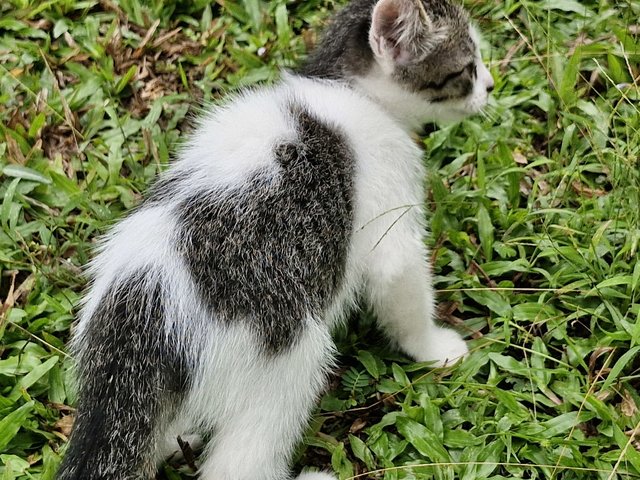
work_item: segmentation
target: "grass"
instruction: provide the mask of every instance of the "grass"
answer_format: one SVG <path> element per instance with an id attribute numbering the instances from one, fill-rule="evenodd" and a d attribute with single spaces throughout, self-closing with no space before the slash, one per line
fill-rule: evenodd
<path id="1" fill-rule="evenodd" d="M 430 370 L 390 350 L 366 312 L 354 319 L 350 329 L 336 333 L 342 362 L 296 456 L 297 465 L 333 469 L 341 478 L 428 479 L 640 479 L 640 133 L 640 3 L 606 0 L 504 1 L 469 0 L 467 4 L 485 34 L 485 53 L 496 82 L 495 100 L 485 116 L 435 129 L 424 138 L 429 175 L 427 197 L 432 235 L 430 240 L 442 319 L 466 333 L 473 351 L 469 359 L 454 369 Z M 277 79 L 278 68 L 294 66 L 314 42 L 318 29 L 337 5 L 330 0 L 294 1 L 227 0 L 218 2 L 166 0 L 5 0 L 0 2 L 0 411 L 0 479 L 52 479 L 69 433 L 74 401 L 65 346 L 84 283 L 80 269 L 90 256 L 94 239 L 141 198 L 146 186 L 165 166 L 197 106 L 220 97 L 231 88 Z M 188 478 L 194 471 L 186 464 L 163 466 L 162 479 Z"/>

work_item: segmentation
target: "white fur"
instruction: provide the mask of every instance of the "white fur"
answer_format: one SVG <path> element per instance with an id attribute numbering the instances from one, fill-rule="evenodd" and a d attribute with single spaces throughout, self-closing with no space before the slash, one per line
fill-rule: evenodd
<path id="1" fill-rule="evenodd" d="M 194 169 L 203 175 L 202 179 L 204 188 L 210 188 L 213 182 L 219 186 L 231 186 L 242 185 L 248 174 L 263 168 L 273 168 L 274 164 L 271 155 L 274 143 L 295 139 L 296 135 L 288 117 L 282 113 L 282 102 L 274 102 L 273 91 L 269 89 L 258 89 L 246 91 L 232 99 L 227 105 L 211 111 L 198 122 L 198 127 L 193 136 L 180 152 L 180 167 Z"/>
<path id="2" fill-rule="evenodd" d="M 321 472 L 303 472 L 296 478 L 299 480 L 335 480 L 335 477 L 329 474 Z"/>
<path id="3" fill-rule="evenodd" d="M 345 308 L 355 303 L 356 293 L 364 290 L 377 312 L 381 324 L 399 347 L 417 360 L 430 360 L 441 366 L 467 354 L 466 345 L 456 333 L 433 324 L 434 299 L 424 242 L 422 153 L 408 134 L 419 114 L 429 116 L 430 112 L 418 112 L 409 101 L 394 106 L 371 97 L 366 78 L 360 82 L 362 92 L 338 83 L 286 76 L 282 83 L 272 88 L 249 92 L 207 116 L 184 149 L 172 169 L 198 171 L 195 188 L 215 189 L 243 185 L 243 180 L 256 171 L 278 170 L 269 148 L 278 141 L 296 138 L 295 126 L 286 107 L 291 99 L 305 106 L 314 116 L 342 130 L 356 155 L 354 233 L 348 254 L 345 286 L 323 318 L 306 318 L 304 333 L 292 349 L 283 355 L 269 357 L 261 353 L 254 333 L 241 322 L 229 326 L 211 319 L 197 297 L 195 287 L 171 246 L 176 224 L 171 209 L 138 210 L 112 230 L 91 268 L 94 284 L 81 315 L 79 332 L 84 328 L 107 285 L 140 266 L 153 267 L 162 280 L 166 294 L 168 332 L 177 335 L 197 374 L 195 384 L 174 422 L 161 437 L 197 431 L 214 432 L 213 440 L 206 448 L 200 476 L 206 480 L 278 480 L 286 477 L 288 457 L 304 430 L 309 412 L 324 384 L 327 371 L 332 366 L 334 347 L 329 333 Z M 303 473 L 301 480 L 326 480 L 334 477 L 323 473 Z M 175 204 L 188 192 L 178 194 Z"/>
<path id="4" fill-rule="evenodd" d="M 488 69 L 482 61 L 480 50 L 481 36 L 478 30 L 472 25 L 470 25 L 469 33 L 476 46 L 477 70 L 478 78 L 476 84 L 478 91 L 474 91 L 474 95 L 476 104 L 472 106 L 471 113 L 477 113 L 486 104 L 488 92 L 493 89 L 494 85 L 493 77 Z"/>
<path id="5" fill-rule="evenodd" d="M 83 299 L 82 310 L 74 331 L 74 344 L 81 342 L 86 325 L 107 289 L 121 278 L 125 278 L 134 271 L 147 268 L 159 264 L 159 259 L 171 257 L 169 240 L 174 229 L 174 224 L 169 213 L 160 207 L 136 211 L 114 226 L 107 236 L 100 241 L 97 250 L 97 254 L 88 267 L 87 272 L 91 280 L 91 290 Z"/>
<path id="6" fill-rule="evenodd" d="M 458 100 L 450 100 L 434 103 L 430 102 L 423 94 L 406 89 L 390 78 L 386 65 L 387 60 L 384 56 L 366 75 L 355 78 L 355 82 L 359 89 L 364 92 L 386 109 L 391 116 L 408 130 L 416 130 L 429 121 L 449 122 L 458 121 L 470 115 L 479 113 L 487 103 L 489 96 L 489 89 L 493 87 L 493 80 L 491 74 L 478 56 L 477 67 L 478 76 L 471 94 L 465 98 Z"/>
<path id="7" fill-rule="evenodd" d="M 214 441 L 208 446 L 207 458 L 201 468 L 201 478 L 206 480 L 239 479 L 255 479 L 274 480 L 286 477 L 289 457 L 306 424 L 308 413 L 312 408 L 319 390 L 323 387 L 327 370 L 332 365 L 333 347 L 328 327 L 318 320 L 307 319 L 308 328 L 291 351 L 275 358 L 266 358 L 256 348 L 257 341 L 251 333 L 239 327 L 221 331 L 202 332 L 208 337 L 203 350 L 209 354 L 199 373 L 195 387 L 187 401 L 188 409 L 185 414 L 191 422 L 215 431 Z"/>

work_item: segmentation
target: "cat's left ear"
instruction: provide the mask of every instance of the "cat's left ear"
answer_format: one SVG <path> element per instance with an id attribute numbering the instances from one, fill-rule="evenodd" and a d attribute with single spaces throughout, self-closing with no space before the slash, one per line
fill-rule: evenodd
<path id="1" fill-rule="evenodd" d="M 369 39 L 370 46 L 376 57 L 386 63 L 390 61 L 395 64 L 406 65 L 419 62 L 433 50 L 446 36 L 447 32 L 445 27 L 436 26 L 432 20 L 422 0 L 379 0 L 373 9 Z"/>

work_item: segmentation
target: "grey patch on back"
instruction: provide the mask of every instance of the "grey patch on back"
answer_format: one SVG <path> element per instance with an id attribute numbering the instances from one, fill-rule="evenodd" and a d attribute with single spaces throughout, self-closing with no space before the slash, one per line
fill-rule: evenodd
<path id="1" fill-rule="evenodd" d="M 352 227 L 354 156 L 341 133 L 320 121 L 299 106 L 291 105 L 288 114 L 294 116 L 298 136 L 297 141 L 280 143 L 274 147 L 275 160 L 281 168 L 276 172 L 257 172 L 243 185 L 230 191 L 197 192 L 180 205 L 177 247 L 195 282 L 199 294 L 216 319 L 225 323 L 244 322 L 257 334 L 267 353 L 276 354 L 294 344 L 307 316 L 320 316 L 342 283 Z"/>

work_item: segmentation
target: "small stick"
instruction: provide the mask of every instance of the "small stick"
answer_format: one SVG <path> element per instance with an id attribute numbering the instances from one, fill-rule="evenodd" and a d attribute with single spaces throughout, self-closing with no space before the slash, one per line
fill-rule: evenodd
<path id="1" fill-rule="evenodd" d="M 198 469 L 195 462 L 195 456 L 193 451 L 189 443 L 178 436 L 177 439 L 178 444 L 182 452 L 185 461 L 190 468 L 191 468 L 195 473 Z"/>

